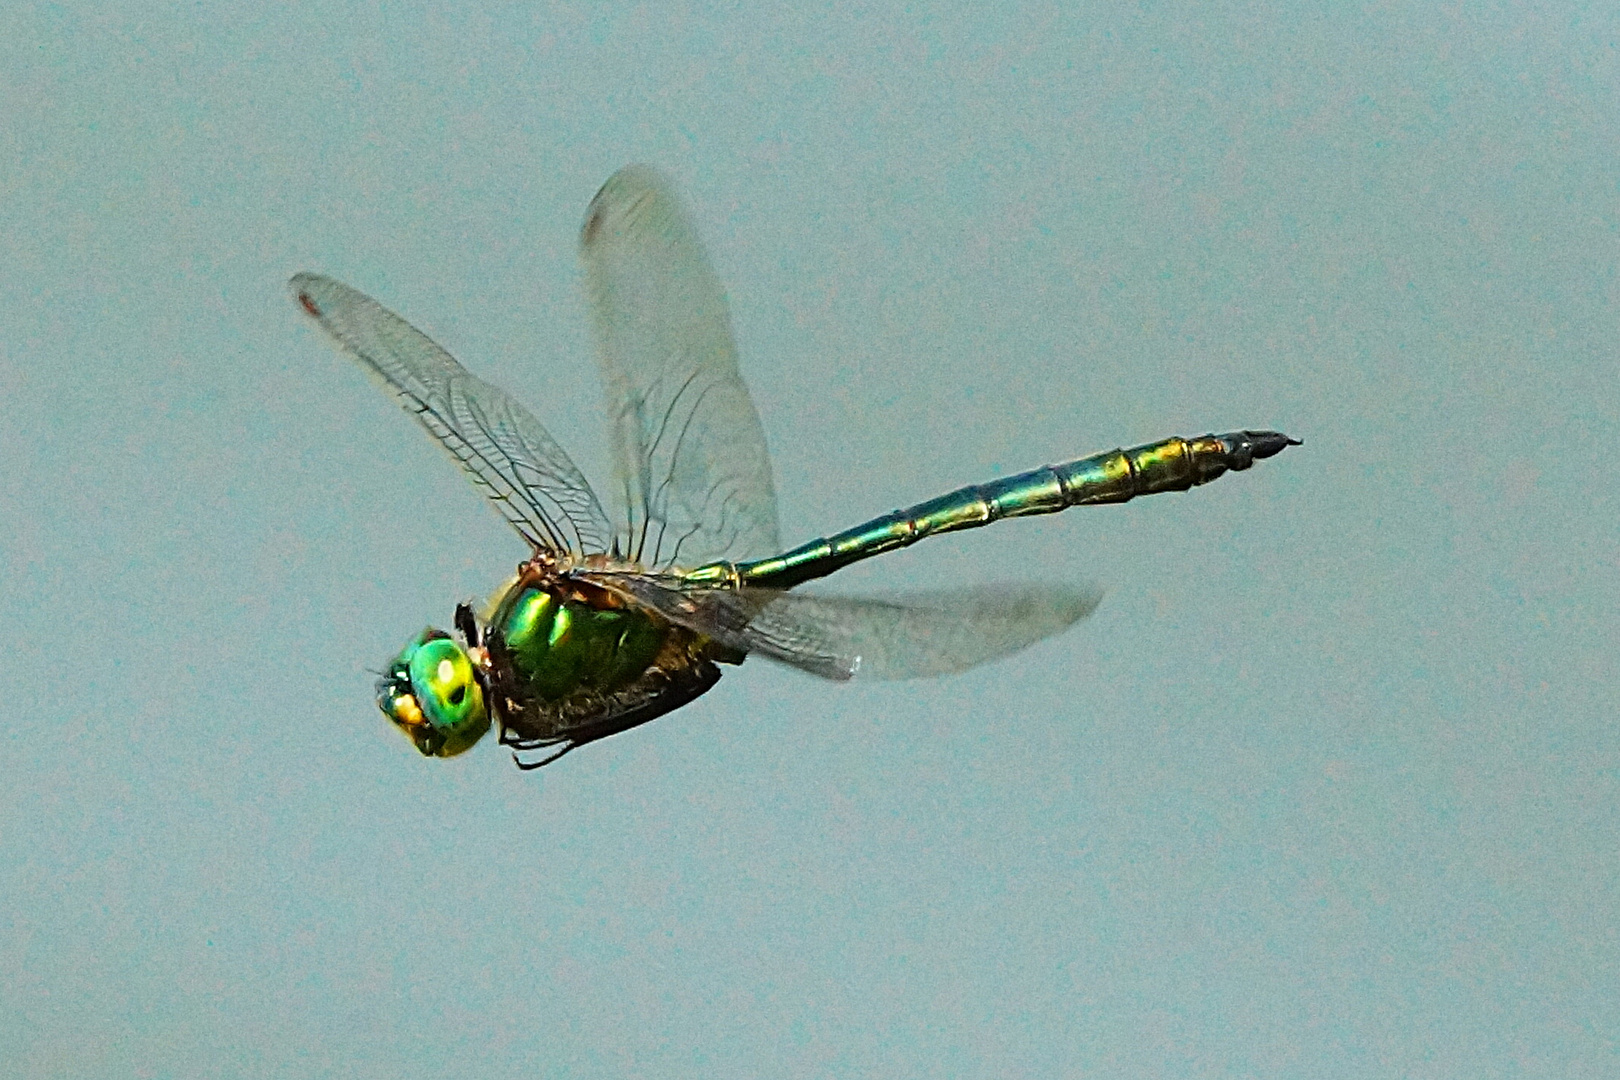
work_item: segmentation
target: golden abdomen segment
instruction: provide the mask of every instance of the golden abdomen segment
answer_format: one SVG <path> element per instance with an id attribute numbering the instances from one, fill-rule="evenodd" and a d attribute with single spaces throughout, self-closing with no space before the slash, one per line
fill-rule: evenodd
<path id="1" fill-rule="evenodd" d="M 1272 456 L 1296 441 L 1275 432 L 1242 432 L 1222 435 L 1209 435 L 1193 438 L 1172 438 L 1128 450 L 1121 450 L 1039 470 L 1027 477 L 1050 471 L 1064 492 L 1063 505 L 1010 511 L 1005 514 L 1050 512 L 1071 506 L 1126 502 L 1137 496 L 1183 490 L 1212 481 L 1227 472 L 1249 469 L 1254 460 Z"/>
<path id="2" fill-rule="evenodd" d="M 731 582 L 769 588 L 789 588 L 866 558 L 906 546 L 932 535 L 986 525 L 1002 518 L 1057 512 L 1075 506 L 1125 502 L 1139 496 L 1186 489 L 1212 481 L 1228 471 L 1240 471 L 1299 442 L 1275 431 L 1242 431 L 1191 438 L 1176 437 L 1126 450 L 1116 450 L 961 489 L 935 499 L 877 518 L 830 537 L 819 539 L 778 556 L 745 563 L 718 563 L 696 569 L 686 576 L 694 582 Z"/>

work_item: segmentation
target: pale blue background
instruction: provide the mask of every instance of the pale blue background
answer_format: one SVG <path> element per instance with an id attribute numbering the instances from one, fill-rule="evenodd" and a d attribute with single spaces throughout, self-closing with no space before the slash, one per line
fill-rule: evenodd
<path id="1" fill-rule="evenodd" d="M 1620 23 L 1613 4 L 979 5 L 349 5 L 7 4 L 0 13 L 0 707 L 0 1074 L 31 1077 L 1611 1077 L 1620 1074 L 1620 664 L 1620 481 Z M 600 181 L 628 160 L 657 162 L 684 190 L 732 300 L 738 338 L 775 459 L 785 537 L 794 543 L 965 482 L 1169 434 L 1277 425 L 1307 445 L 1200 492 L 982 530 L 850 570 L 845 587 L 1090 578 L 1109 590 L 1092 621 L 1021 656 L 950 680 L 837 687 L 752 662 L 691 708 L 525 776 L 493 745 L 452 763 L 422 761 L 374 712 L 369 669 L 512 569 L 521 545 L 411 422 L 320 340 L 283 292 L 290 273 L 319 269 L 376 294 L 531 405 L 599 481 L 608 457 L 573 259 L 578 220 Z"/>

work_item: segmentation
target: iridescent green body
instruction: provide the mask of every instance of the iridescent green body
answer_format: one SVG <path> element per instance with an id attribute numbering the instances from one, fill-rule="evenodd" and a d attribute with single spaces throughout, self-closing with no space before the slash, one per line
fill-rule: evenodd
<path id="1" fill-rule="evenodd" d="M 482 635 L 489 700 L 510 744 L 542 747 L 565 741 L 575 746 L 635 726 L 699 696 L 721 677 L 715 662 L 740 663 L 743 656 L 668 620 L 652 610 L 587 582 L 553 574 L 529 563 L 497 601 Z"/>
<path id="2" fill-rule="evenodd" d="M 1189 489 L 1278 453 L 1295 440 L 1268 430 L 1180 438 L 1104 453 L 961 489 L 784 552 L 763 428 L 741 376 L 722 289 L 679 202 L 657 172 L 634 166 L 616 173 L 592 200 L 580 236 L 586 291 L 611 424 L 617 515 L 611 521 L 588 482 L 539 421 L 507 393 L 478 379 L 431 339 L 362 293 L 322 275 L 299 274 L 289 283 L 301 308 L 416 418 L 526 541 L 530 555 L 481 621 L 465 603 L 456 609 L 456 638 L 430 627 L 410 642 L 377 682 L 377 704 L 424 755 L 450 757 L 470 747 L 493 723 L 522 768 L 538 767 L 583 744 L 634 727 L 695 699 L 717 683 L 721 668 L 754 653 L 825 678 L 906 678 L 962 671 L 1059 633 L 1096 607 L 1098 592 L 1043 579 L 1030 584 L 964 585 L 933 593 L 867 598 L 790 591 L 851 564 L 938 535 L 1000 520 Z M 517 755 L 549 750 L 539 761 Z"/>
<path id="3" fill-rule="evenodd" d="M 1127 450 L 1115 450 L 961 489 L 869 521 L 828 538 L 818 539 L 776 556 L 739 563 L 715 563 L 688 572 L 687 580 L 786 589 L 831 573 L 850 564 L 948 532 L 981 527 L 1004 518 L 1053 513 L 1075 506 L 1122 503 L 1139 496 L 1186 489 L 1212 481 L 1227 472 L 1248 469 L 1254 460 L 1270 457 L 1295 441 L 1279 433 L 1246 431 L 1188 439 L 1175 437 Z"/>
<path id="4" fill-rule="evenodd" d="M 637 678 L 653 663 L 668 633 L 668 623 L 657 624 L 644 612 L 623 607 L 601 607 L 557 589 L 521 581 L 513 585 L 497 606 L 488 630 L 500 636 L 518 675 L 530 685 L 535 696 L 546 702 L 556 702 L 583 688 L 611 693 Z"/>
<path id="5" fill-rule="evenodd" d="M 486 630 L 495 672 L 493 700 L 505 726 L 535 740 L 569 732 L 582 718 L 614 716 L 607 702 L 621 699 L 643 708 L 635 722 L 643 722 L 707 690 L 720 676 L 713 662 L 739 663 L 746 652 L 672 624 L 631 595 L 587 584 L 587 574 L 549 578 L 536 567 L 527 567 L 496 604 Z M 1184 490 L 1277 453 L 1291 441 L 1273 432 L 1239 432 L 1188 439 L 1173 438 L 1129 450 L 1116 450 L 958 490 L 766 559 L 740 563 L 716 562 L 679 575 L 684 589 L 716 588 L 741 596 L 741 590 L 785 590 L 857 562 L 941 533 L 986 525 L 1001 518 L 1057 512 L 1072 506 L 1121 503 L 1142 495 Z M 648 684 L 647 672 L 667 673 L 689 668 L 700 677 L 667 688 Z M 964 593 L 959 605 L 963 619 L 973 618 L 975 601 Z M 595 581 L 613 581 L 614 570 L 604 567 Z M 678 646 L 660 660 L 660 654 L 672 643 Z"/>

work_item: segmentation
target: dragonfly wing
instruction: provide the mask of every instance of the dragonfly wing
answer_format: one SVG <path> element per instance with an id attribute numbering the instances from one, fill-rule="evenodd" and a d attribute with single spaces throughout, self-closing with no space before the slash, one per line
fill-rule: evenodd
<path id="1" fill-rule="evenodd" d="M 672 621 L 706 635 L 733 649 L 761 655 L 825 678 L 905 679 L 955 673 L 1014 653 L 1062 631 L 1097 608 L 1102 593 L 1085 587 L 996 585 L 903 594 L 888 598 L 864 598 L 758 589 L 682 588 L 678 575 L 590 574 L 592 580 L 657 610 Z"/>
<path id="2" fill-rule="evenodd" d="M 747 624 L 744 635 L 755 653 L 816 673 L 829 657 L 852 678 L 903 679 L 956 673 L 1012 654 L 1064 630 L 1096 608 L 1102 594 L 1084 589 L 1001 585 L 905 594 L 889 598 L 864 598 L 788 592 L 769 600 Z M 807 666 L 802 659 L 813 658 L 816 666 Z"/>
<path id="3" fill-rule="evenodd" d="M 398 399 L 448 452 L 506 518 L 537 549 L 580 555 L 610 551 L 614 533 L 598 500 L 581 473 L 535 417 L 503 391 L 471 375 L 451 355 L 411 325 L 364 294 L 336 280 L 304 272 L 290 279 L 289 286 L 301 305 L 339 345 Z"/>
<path id="4" fill-rule="evenodd" d="M 629 166 L 610 178 L 590 204 L 580 240 L 586 290 L 612 422 L 617 496 L 623 512 L 621 548 L 631 560 L 655 567 L 764 556 L 779 550 L 775 493 L 762 425 L 740 374 L 725 298 L 694 229 L 666 180 L 647 166 Z"/>

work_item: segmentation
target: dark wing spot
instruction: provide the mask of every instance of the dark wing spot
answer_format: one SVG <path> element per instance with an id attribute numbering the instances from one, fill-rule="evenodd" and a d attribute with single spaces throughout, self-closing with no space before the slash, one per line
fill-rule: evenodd
<path id="1" fill-rule="evenodd" d="M 595 242 L 601 225 L 602 217 L 602 212 L 600 208 L 593 205 L 582 231 L 583 242 L 588 245 Z"/>
<path id="2" fill-rule="evenodd" d="M 307 292 L 300 292 L 297 296 L 299 303 L 310 316 L 317 318 L 322 317 L 322 312 L 312 297 Z"/>

